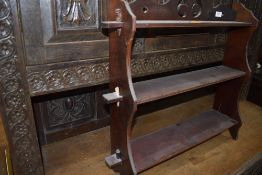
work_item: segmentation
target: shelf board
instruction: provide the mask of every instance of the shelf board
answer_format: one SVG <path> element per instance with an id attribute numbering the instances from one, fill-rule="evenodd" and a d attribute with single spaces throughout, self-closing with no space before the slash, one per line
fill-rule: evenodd
<path id="1" fill-rule="evenodd" d="M 136 23 L 136 28 L 174 28 L 179 27 L 186 28 L 205 27 L 241 27 L 250 26 L 253 24 L 248 22 L 228 21 L 199 21 L 179 20 L 137 20 Z M 123 27 L 124 22 L 110 21 L 103 21 L 102 24 L 102 28 L 119 28 Z"/>
<path id="2" fill-rule="evenodd" d="M 141 104 L 161 99 L 175 95 L 205 87 L 223 82 L 238 78 L 245 75 L 245 72 L 244 72 L 224 66 L 218 66 L 205 69 L 189 72 L 181 74 L 164 77 L 155 79 L 138 82 L 134 83 L 134 89 L 136 94 L 137 100 L 137 104 Z"/>
<path id="3" fill-rule="evenodd" d="M 132 140 L 131 143 L 131 147 L 134 161 L 137 172 L 141 172 L 175 156 L 217 135 L 237 124 L 237 121 L 229 118 L 229 117 L 214 110 L 212 110 L 194 117 L 180 124 L 173 125 L 162 129 L 158 131 Z"/>

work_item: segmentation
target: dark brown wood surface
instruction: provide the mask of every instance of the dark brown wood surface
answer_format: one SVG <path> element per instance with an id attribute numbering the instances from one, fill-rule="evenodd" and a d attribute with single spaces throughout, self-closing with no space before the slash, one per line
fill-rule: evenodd
<path id="1" fill-rule="evenodd" d="M 215 136 L 236 124 L 238 121 L 232 120 L 227 116 L 213 110 L 212 111 L 206 112 L 193 117 L 190 119 L 181 123 L 167 127 L 155 132 L 136 138 L 131 141 L 132 151 L 133 156 L 137 173 L 145 170 L 175 156 L 176 155 L 189 149 Z"/>
<path id="2" fill-rule="evenodd" d="M 201 70 L 189 72 L 181 74 L 155 79 L 134 83 L 134 87 L 137 99 L 137 104 L 141 104 L 157 100 L 175 95 L 186 92 L 201 88 L 231 80 L 245 75 L 245 73 L 241 71 L 223 66 L 216 66 L 218 67 L 213 67 Z"/>
<path id="3" fill-rule="evenodd" d="M 186 21 L 178 20 L 180 21 L 174 20 L 175 21 L 169 20 L 158 20 L 160 21 L 154 20 L 139 20 L 137 21 L 136 22 L 136 27 L 139 28 L 174 28 L 179 27 L 184 28 L 191 27 L 189 28 L 206 27 L 242 27 L 249 26 L 252 24 L 247 22 L 227 21 Z M 113 21 L 109 21 L 107 22 L 103 22 L 102 24 L 104 28 L 122 28 L 124 24 L 121 22 Z"/>
<path id="4" fill-rule="evenodd" d="M 251 71 L 248 62 L 247 56 L 249 43 L 258 26 L 258 21 L 254 16 L 251 11 L 247 10 L 243 5 L 238 4 L 234 4 L 233 8 L 240 12 L 237 15 L 237 20 L 245 20 L 250 21 L 253 25 L 250 27 L 244 28 L 240 28 L 232 30 L 228 33 L 228 41 L 226 45 L 225 52 L 223 64 L 226 66 L 238 69 L 247 73 L 244 77 L 224 83 L 224 84 L 217 88 L 216 92 L 216 96 L 214 104 L 214 109 L 215 109 L 229 116 L 238 121 L 238 125 L 235 126 L 230 129 L 231 134 L 234 139 L 238 139 L 238 132 L 242 124 L 241 119 L 239 113 L 239 100 L 242 88 L 245 82 L 247 83 L 251 75 Z"/>
<path id="5" fill-rule="evenodd" d="M 100 6 L 100 1 L 79 1 L 80 5 L 84 10 L 84 14 L 75 13 L 76 21 L 69 17 L 70 12 L 65 9 L 73 9 L 72 5 L 74 1 L 61 0 L 51 1 L 2 0 L 0 5 L 2 14 L 0 19 L 2 28 L 0 37 L 1 49 L 0 61 L 1 63 L 1 100 L 1 110 L 4 114 L 4 122 L 11 148 L 12 157 L 14 161 L 14 170 L 20 174 L 43 174 L 41 156 L 37 141 L 37 134 L 35 130 L 35 123 L 31 105 L 30 96 L 42 95 L 70 90 L 82 87 L 88 87 L 104 83 L 108 81 L 108 62 L 107 58 L 108 54 L 108 41 L 106 36 L 102 34 L 100 25 L 101 19 L 100 14 L 105 17 L 107 6 Z M 163 45 L 165 37 L 146 39 L 142 39 L 137 42 L 135 49 L 136 53 L 155 51 L 160 48 L 160 52 L 152 52 L 146 55 L 136 56 L 139 59 L 133 63 L 134 71 L 138 76 L 161 72 L 219 61 L 223 51 L 221 46 L 224 36 L 208 34 L 208 38 L 202 37 L 203 31 L 202 34 L 189 36 L 193 41 L 191 44 L 186 41 L 176 44 Z M 184 36 L 169 36 L 169 41 L 181 41 Z M 215 1 L 207 1 L 210 7 L 221 2 Z M 202 43 L 203 48 L 197 48 L 198 41 Z M 211 53 L 215 55 L 211 60 L 205 55 L 210 55 Z M 16 103 L 10 105 L 11 99 L 16 99 Z M 187 59 L 180 60 L 179 57 L 186 57 Z M 227 2 L 223 1 L 224 4 L 231 4 Z M 253 4 L 248 1 L 248 5 Z M 173 39 L 179 37 L 182 39 Z M 172 49 L 181 49 L 176 51 Z M 99 114 L 102 110 L 97 111 Z"/>

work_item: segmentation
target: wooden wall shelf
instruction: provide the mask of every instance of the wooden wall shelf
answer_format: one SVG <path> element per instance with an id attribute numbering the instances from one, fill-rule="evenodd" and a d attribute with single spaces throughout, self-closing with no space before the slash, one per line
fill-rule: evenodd
<path id="1" fill-rule="evenodd" d="M 110 84 L 111 93 L 104 95 L 105 100 L 111 104 L 111 151 L 112 155 L 106 158 L 107 165 L 119 171 L 121 175 L 137 174 L 179 154 L 211 138 L 228 129 L 233 139 L 237 139 L 239 130 L 242 124 L 238 109 L 238 102 L 240 91 L 242 86 L 250 77 L 250 70 L 246 59 L 248 45 L 249 41 L 256 29 L 258 22 L 251 12 L 246 9 L 241 3 L 233 3 L 232 13 L 236 13 L 235 21 L 209 20 L 204 16 L 194 17 L 188 17 L 186 21 L 181 17 L 177 16 L 171 21 L 172 16 L 166 15 L 166 20 L 150 20 L 160 12 L 155 11 L 151 12 L 152 16 L 144 15 L 139 14 L 139 21 L 132 10 L 128 1 L 117 0 L 109 2 L 108 9 L 108 21 L 103 21 L 102 27 L 109 30 L 110 56 L 109 62 Z M 135 33 L 138 28 L 173 28 L 174 30 L 181 27 L 188 28 L 211 27 L 219 28 L 223 27 L 228 28 L 228 39 L 225 50 L 223 65 L 166 77 L 137 82 L 133 82 L 131 72 L 131 52 Z M 180 124 L 176 124 L 147 135 L 132 139 L 132 129 L 134 116 L 140 104 L 146 103 L 187 92 L 216 84 L 217 86 L 213 109 L 207 112 L 198 115 Z M 147 10 L 154 6 L 153 1 L 146 1 Z M 132 7 L 137 6 L 133 3 L 143 3 L 138 0 L 132 3 Z"/>

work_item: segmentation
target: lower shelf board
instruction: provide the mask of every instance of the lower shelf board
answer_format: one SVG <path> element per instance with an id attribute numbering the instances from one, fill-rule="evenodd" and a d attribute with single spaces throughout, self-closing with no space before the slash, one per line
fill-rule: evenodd
<path id="1" fill-rule="evenodd" d="M 237 122 L 229 117 L 214 110 L 212 110 L 194 117 L 180 124 L 173 125 L 150 134 L 136 138 L 131 141 L 131 145 L 133 156 L 134 161 L 137 172 L 141 172 L 175 156 L 219 134 L 237 124 Z"/>

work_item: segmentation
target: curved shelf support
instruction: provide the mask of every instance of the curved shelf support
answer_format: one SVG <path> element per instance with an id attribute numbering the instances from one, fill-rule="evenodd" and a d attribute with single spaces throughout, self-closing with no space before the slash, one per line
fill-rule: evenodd
<path id="1" fill-rule="evenodd" d="M 106 163 L 110 166 L 121 165 L 121 167 L 116 166 L 115 170 L 121 172 L 119 173 L 127 175 L 136 174 L 131 152 L 130 143 L 131 132 L 134 115 L 137 109 L 136 98 L 133 86 L 131 72 L 131 56 L 133 40 L 136 30 L 136 17 L 132 12 L 127 1 L 121 0 L 112 0 L 108 5 L 108 16 L 109 20 L 118 21 L 123 23 L 123 27 L 118 29 L 109 29 L 109 49 L 110 53 L 109 57 L 110 91 L 114 93 L 109 94 L 107 101 L 112 97 L 110 101 L 114 103 L 111 105 L 111 151 L 112 155 L 106 158 Z"/>
<path id="2" fill-rule="evenodd" d="M 238 137 L 238 132 L 242 124 L 239 112 L 239 100 L 241 93 L 242 88 L 244 84 L 249 80 L 251 75 L 251 71 L 249 66 L 247 57 L 249 41 L 250 41 L 258 26 L 258 21 L 251 11 L 247 10 L 243 5 L 239 3 L 234 3 L 233 7 L 237 12 L 237 21 L 249 21 L 253 24 L 249 27 L 237 28 L 229 31 L 228 36 L 228 41 L 225 50 L 224 62 L 222 63 L 226 66 L 234 68 L 246 72 L 245 76 L 225 83 L 217 88 L 215 97 L 214 108 L 215 109 L 229 116 L 233 119 L 238 121 L 238 124 L 229 129 L 232 137 L 235 141 Z"/>

